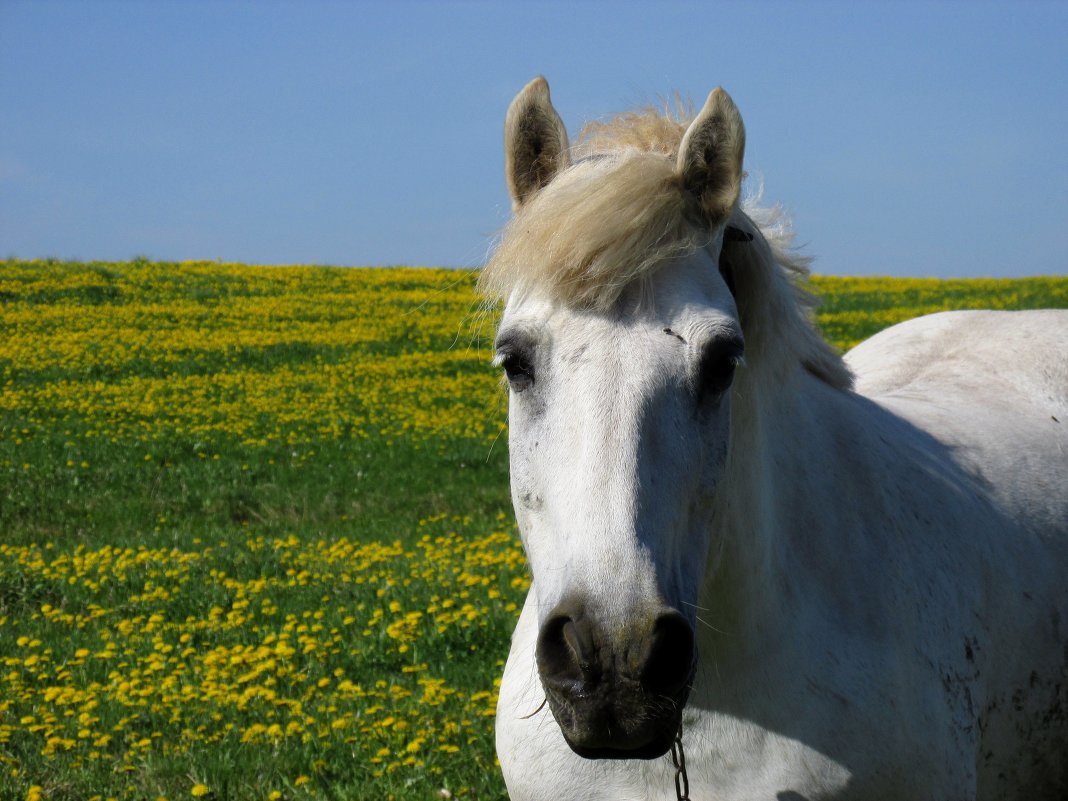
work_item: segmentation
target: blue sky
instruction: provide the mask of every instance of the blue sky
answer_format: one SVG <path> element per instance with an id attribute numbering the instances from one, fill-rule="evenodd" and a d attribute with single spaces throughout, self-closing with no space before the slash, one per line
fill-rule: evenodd
<path id="1" fill-rule="evenodd" d="M 460 2 L 27 2 L 0 0 L 0 257 L 214 259 L 266 263 L 479 266 L 510 211 L 502 175 L 502 124 L 508 101 L 535 74 L 549 78 L 555 103 L 573 133 L 586 120 L 649 102 L 675 89 L 699 102 L 719 83 L 729 91 L 742 111 L 748 130 L 747 169 L 764 183 L 764 201 L 781 203 L 793 213 L 798 239 L 823 274 L 962 275 L 1064 274 L 1068 264 L 1068 3 L 886 3 Z"/>

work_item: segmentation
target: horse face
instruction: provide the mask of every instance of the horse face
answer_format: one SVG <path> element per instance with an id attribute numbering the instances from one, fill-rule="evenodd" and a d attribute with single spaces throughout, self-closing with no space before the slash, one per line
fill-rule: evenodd
<path id="1" fill-rule="evenodd" d="M 637 288 L 627 291 L 612 312 L 587 311 L 532 294 L 508 303 L 497 338 L 495 351 L 510 384 L 509 439 L 513 502 L 532 572 L 540 628 L 535 659 L 550 707 L 570 747 L 584 757 L 652 758 L 667 751 L 678 728 L 696 663 L 695 634 L 696 606 L 709 543 L 709 505 L 726 457 L 730 419 L 730 385 L 744 347 L 734 301 L 710 254 L 714 247 L 658 268 L 641 299 Z"/>

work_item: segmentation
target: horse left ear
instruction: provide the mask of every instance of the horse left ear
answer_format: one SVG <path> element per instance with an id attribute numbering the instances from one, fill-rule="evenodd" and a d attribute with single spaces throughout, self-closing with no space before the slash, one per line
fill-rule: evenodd
<path id="1" fill-rule="evenodd" d="M 557 173 L 569 165 L 569 143 L 565 126 L 551 103 L 548 83 L 541 75 L 533 80 L 514 98 L 507 112 L 505 128 L 505 175 L 515 211 L 551 180 Z"/>
<path id="2" fill-rule="evenodd" d="M 684 189 L 698 201 L 700 208 L 710 224 L 715 225 L 725 220 L 734 209 L 740 193 L 745 142 L 745 130 L 740 113 L 730 97 L 722 88 L 717 87 L 709 96 L 704 106 L 683 137 L 678 155 L 677 172 L 682 181 Z"/>

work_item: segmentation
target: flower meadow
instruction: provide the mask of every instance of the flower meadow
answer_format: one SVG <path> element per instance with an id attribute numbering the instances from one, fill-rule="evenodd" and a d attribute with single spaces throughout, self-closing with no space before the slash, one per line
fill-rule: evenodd
<path id="1" fill-rule="evenodd" d="M 512 519 L 507 485 L 506 398 L 490 360 L 494 315 L 474 294 L 474 273 L 428 269 L 265 267 L 211 263 L 78 263 L 0 260 L 0 801 L 39 799 L 501 799 L 506 797 L 494 756 L 493 722 L 498 680 L 529 578 Z M 830 340 L 843 349 L 895 322 L 942 308 L 1068 307 L 1068 278 L 950 281 L 872 278 L 818 278 L 819 323 Z"/>

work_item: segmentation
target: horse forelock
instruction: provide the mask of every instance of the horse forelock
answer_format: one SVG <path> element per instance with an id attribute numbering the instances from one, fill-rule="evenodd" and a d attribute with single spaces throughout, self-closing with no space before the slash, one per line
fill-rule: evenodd
<path id="1" fill-rule="evenodd" d="M 672 259 L 684 258 L 711 244 L 712 233 L 697 221 L 675 166 L 678 150 L 693 111 L 676 97 L 673 109 L 643 109 L 585 125 L 572 149 L 572 164 L 515 212 L 479 279 L 481 292 L 498 301 L 536 291 L 568 305 L 605 311 L 615 306 L 626 289 L 638 282 L 650 286 L 657 268 Z M 728 223 L 754 235 L 754 241 L 726 244 L 737 286 L 739 313 L 747 341 L 779 359 L 795 357 L 810 372 L 835 387 L 850 388 L 853 379 L 838 353 L 821 338 L 811 318 L 816 301 L 806 288 L 809 260 L 792 250 L 793 233 L 782 209 L 759 206 L 759 194 L 743 201 Z"/>
<path id="2" fill-rule="evenodd" d="M 671 163 L 659 154 L 629 148 L 594 159 L 587 157 L 572 165 L 517 211 L 480 279 L 483 292 L 503 299 L 516 292 L 540 290 L 565 303 L 604 310 L 612 307 L 624 289 L 636 280 L 649 275 L 663 261 L 692 254 L 699 246 L 701 231 L 685 217 L 685 197 Z"/>
<path id="3" fill-rule="evenodd" d="M 579 134 L 574 149 L 577 156 L 629 148 L 668 156 L 674 161 L 678 154 L 679 147 L 686 132 L 695 117 L 695 107 L 676 93 L 672 98 L 664 101 L 661 108 L 650 106 L 637 110 L 623 112 L 605 120 L 596 120 L 586 123 Z"/>

